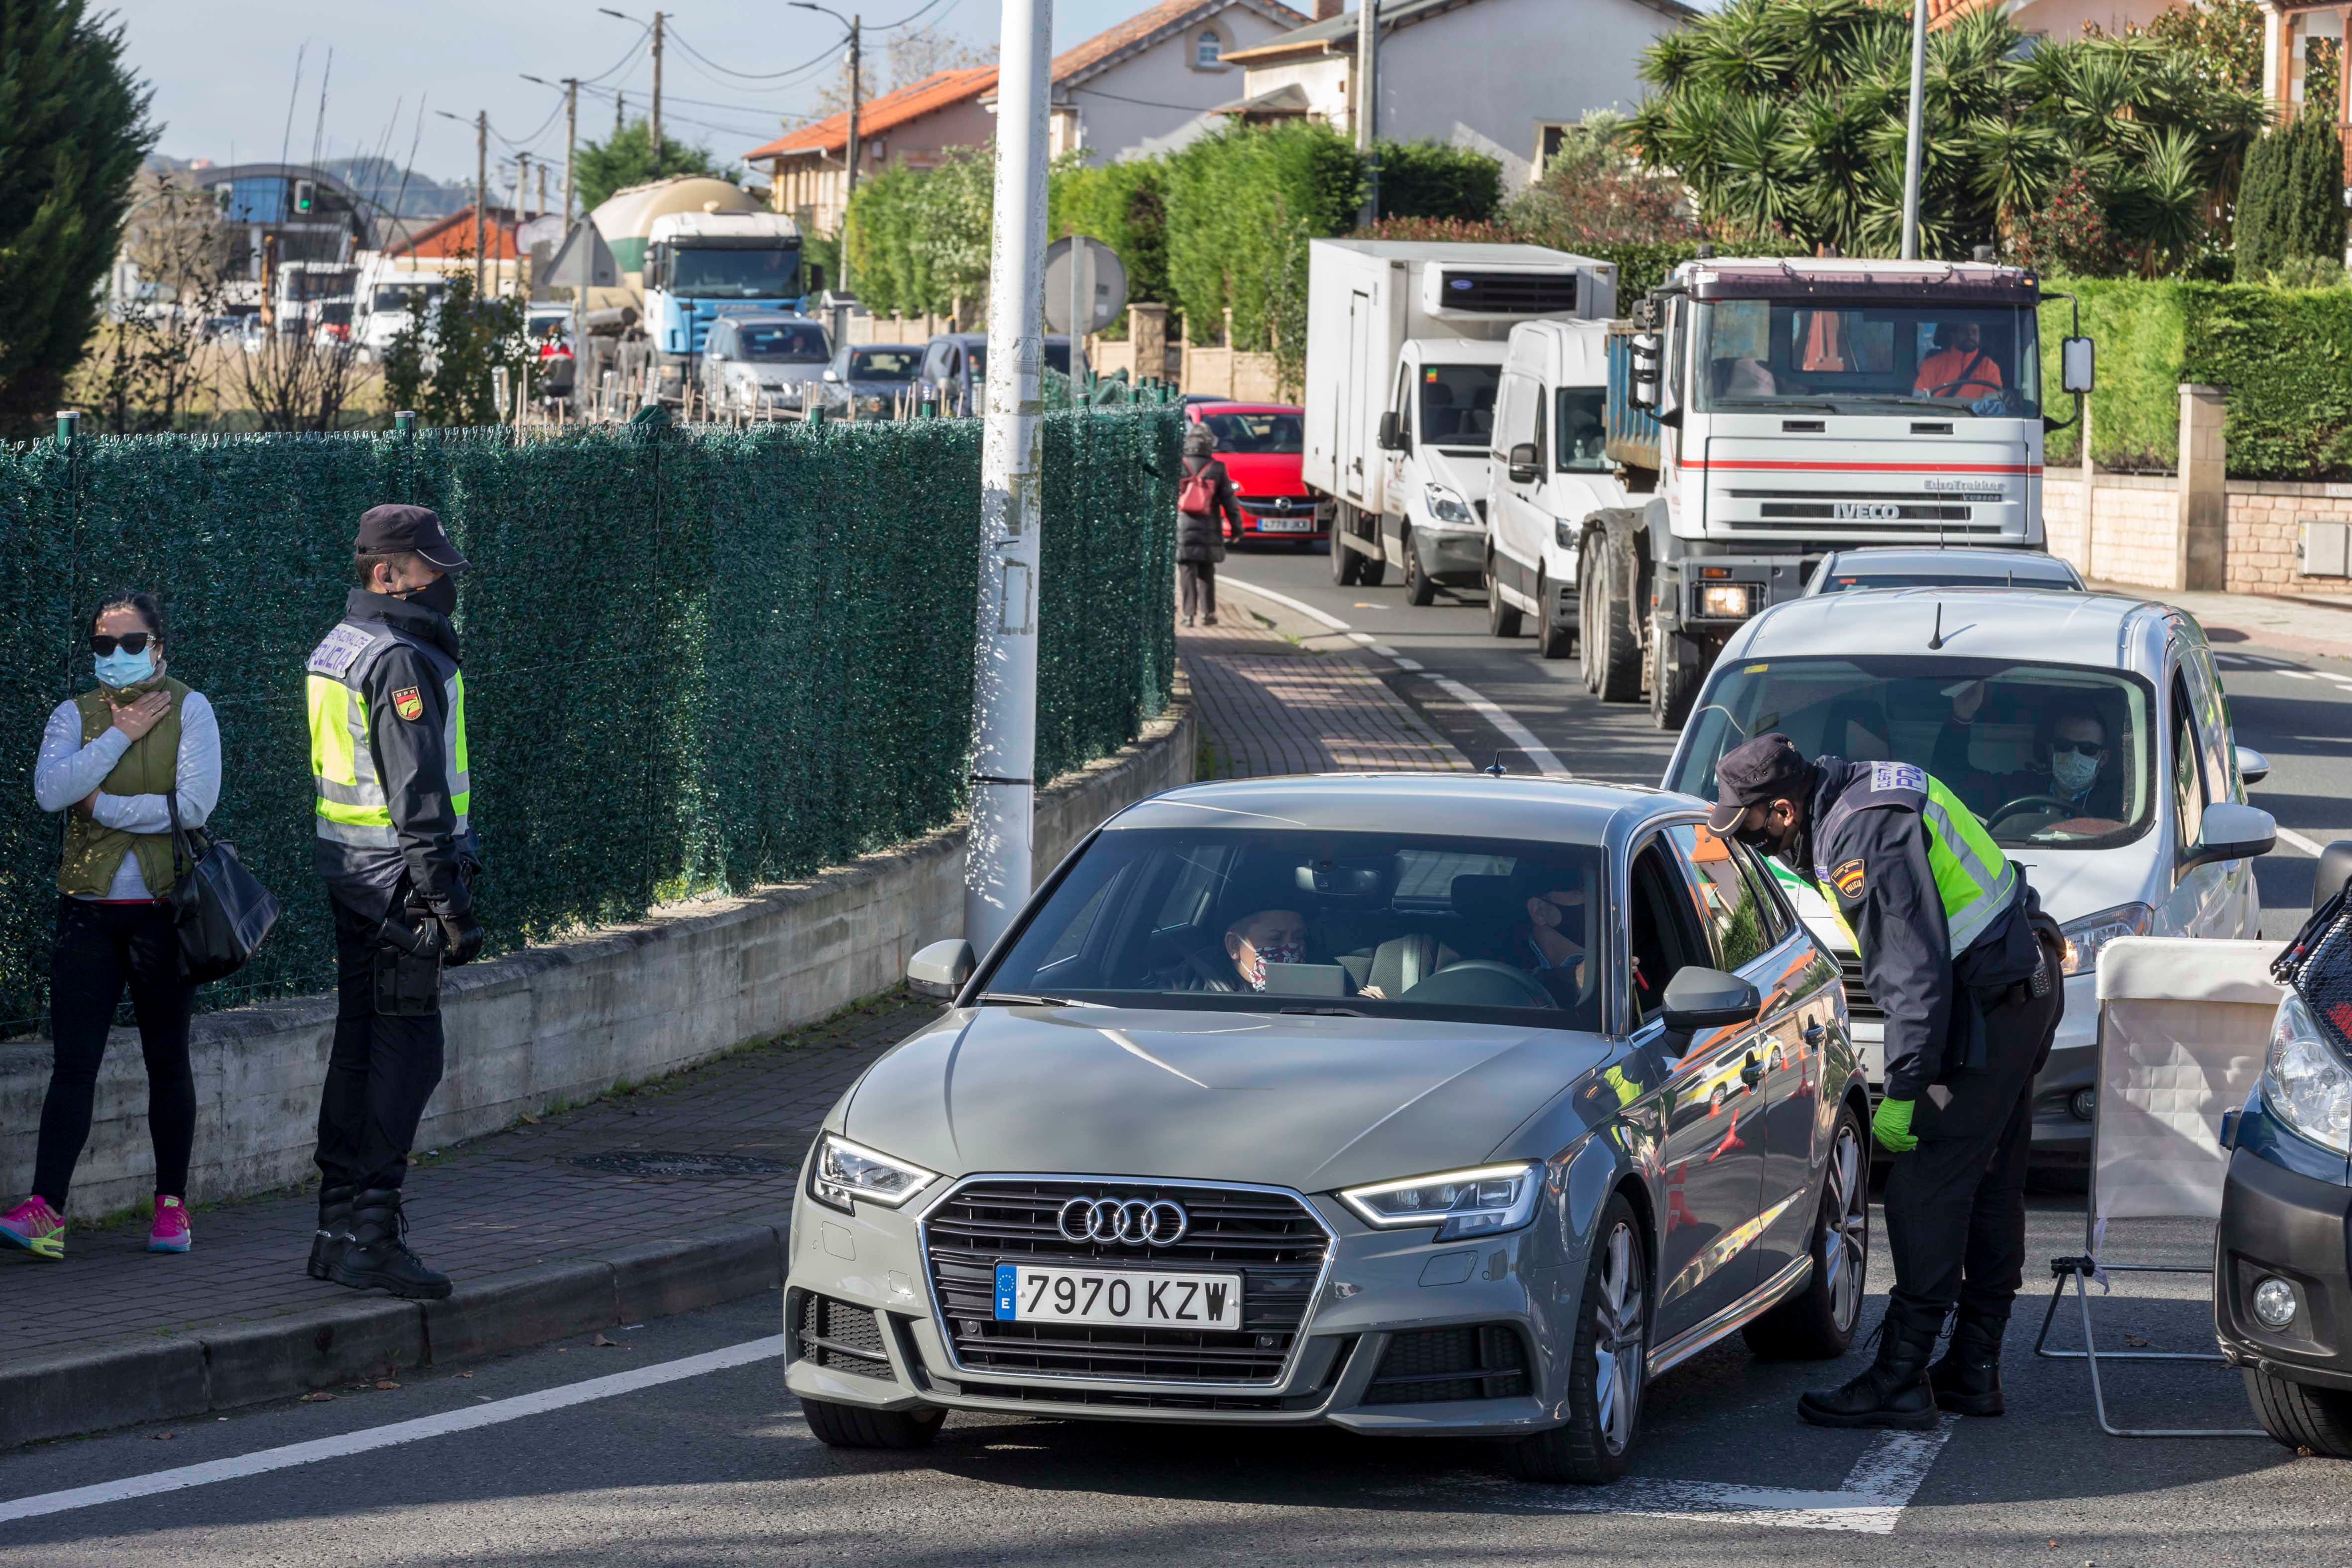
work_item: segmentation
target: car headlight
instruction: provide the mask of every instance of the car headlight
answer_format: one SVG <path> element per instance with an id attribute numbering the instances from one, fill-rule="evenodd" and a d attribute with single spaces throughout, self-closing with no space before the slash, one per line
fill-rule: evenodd
<path id="1" fill-rule="evenodd" d="M 1475 515 L 1465 499 L 1452 488 L 1435 483 L 1425 483 L 1424 488 L 1424 505 L 1430 518 L 1437 522 L 1459 525 L 1474 525 L 1476 521 Z"/>
<path id="2" fill-rule="evenodd" d="M 1574 552 L 1580 543 L 1579 528 L 1565 519 L 1555 520 L 1555 536 L 1557 547 L 1564 551 Z"/>
<path id="3" fill-rule="evenodd" d="M 2288 994 L 2276 1011 L 2262 1085 L 2265 1106 L 2301 1135 L 2338 1153 L 2352 1153 L 2352 1075 L 2334 1044 L 2323 1036 L 2299 995 Z"/>
<path id="4" fill-rule="evenodd" d="M 853 1200 L 863 1200 L 896 1209 L 939 1177 L 937 1173 L 828 1132 L 822 1134 L 811 1161 L 808 1190 L 810 1197 L 845 1213 L 853 1212 Z"/>
<path id="5" fill-rule="evenodd" d="M 1437 1225 L 1434 1241 L 1441 1242 L 1500 1234 L 1522 1227 L 1530 1222 L 1542 1184 L 1544 1166 L 1539 1161 L 1462 1170 L 1341 1190 L 1338 1195 L 1356 1215 L 1376 1229 L 1391 1229 Z"/>
<path id="6" fill-rule="evenodd" d="M 2147 935 L 2153 914 L 2148 905 L 2136 903 L 2115 907 L 2064 924 L 2060 928 L 2063 943 L 2062 973 L 2068 976 L 2095 973 L 2098 955 L 2107 943 L 2120 937 Z"/>

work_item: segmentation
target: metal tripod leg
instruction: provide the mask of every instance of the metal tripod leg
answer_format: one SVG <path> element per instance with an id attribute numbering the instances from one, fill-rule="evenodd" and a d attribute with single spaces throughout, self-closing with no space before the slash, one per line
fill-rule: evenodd
<path id="1" fill-rule="evenodd" d="M 2224 1357 L 2210 1352 L 2099 1352 L 2096 1348 L 2087 1290 L 2087 1278 L 2097 1264 L 2088 1257 L 2053 1259 L 2053 1290 L 2034 1350 L 2035 1355 L 2051 1359 L 2085 1359 L 2090 1372 L 2096 1418 L 2103 1433 L 2120 1437 L 2266 1437 L 2271 1435 L 2260 1429 L 2152 1429 L 2121 1428 L 2112 1424 L 2106 1410 L 2099 1365 L 2102 1361 L 2158 1361 L 2224 1363 Z M 2046 1348 L 2047 1336 L 2069 1277 L 2075 1283 L 2084 1348 L 2081 1350 L 2053 1350 Z M 2109 1271 L 2210 1274 L 2210 1268 L 2143 1265 L 2108 1265 Z"/>

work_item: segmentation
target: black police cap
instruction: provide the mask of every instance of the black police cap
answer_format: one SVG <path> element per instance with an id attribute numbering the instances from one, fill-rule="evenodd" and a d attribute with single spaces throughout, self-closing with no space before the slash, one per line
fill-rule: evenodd
<path id="1" fill-rule="evenodd" d="M 1708 816 L 1709 826 L 1718 833 L 1728 833 L 1749 806 L 1772 800 L 1798 798 L 1810 776 L 1811 765 L 1786 734 L 1772 731 L 1744 742 L 1725 754 L 1717 763 L 1717 802 Z"/>
<path id="2" fill-rule="evenodd" d="M 425 507 L 395 503 L 373 507 L 360 518 L 353 552 L 362 554 L 414 553 L 439 571 L 451 574 L 466 571 L 471 563 L 449 540 L 436 512 Z"/>

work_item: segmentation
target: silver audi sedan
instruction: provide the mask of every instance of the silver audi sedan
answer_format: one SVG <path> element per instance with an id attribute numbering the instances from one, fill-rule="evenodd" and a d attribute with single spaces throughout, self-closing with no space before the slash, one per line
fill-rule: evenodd
<path id="1" fill-rule="evenodd" d="M 825 1118 L 795 1201 L 784 1307 L 788 1383 L 819 1438 L 838 1447 L 911 1447 L 930 1441 L 949 1410 L 1246 1426 L 1329 1424 L 1369 1435 L 1492 1437 L 1520 1479 L 1592 1483 L 1621 1474 L 1638 1431 L 1645 1382 L 1737 1331 L 1761 1354 L 1830 1358 L 1850 1344 L 1863 1296 L 1868 1224 L 1866 1101 L 1837 970 L 1748 850 L 1710 833 L 1690 796 L 1531 777 L 1411 774 L 1262 779 L 1177 788 L 1119 813 L 1064 861 L 982 963 L 957 942 L 916 953 L 908 978 L 955 1005 L 875 1062 Z"/>

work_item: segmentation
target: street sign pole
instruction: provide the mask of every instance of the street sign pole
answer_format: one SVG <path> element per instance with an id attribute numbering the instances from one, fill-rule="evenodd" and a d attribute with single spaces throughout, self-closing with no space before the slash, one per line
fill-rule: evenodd
<path id="1" fill-rule="evenodd" d="M 1919 253 L 1918 234 L 1923 128 L 1924 66 L 1927 0 L 1913 0 L 1913 32 L 1901 245 L 1901 259 L 1917 260 Z"/>
<path id="2" fill-rule="evenodd" d="M 1051 0 L 1003 0 L 984 421 L 971 816 L 965 901 L 965 937 L 978 953 L 986 953 L 1030 893 L 1035 730 L 1042 421 L 1041 416 Z"/>

